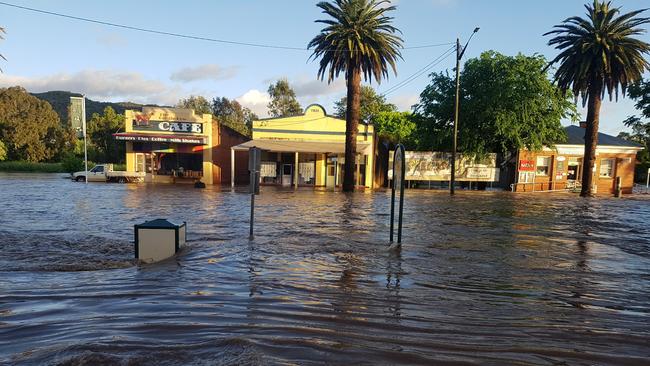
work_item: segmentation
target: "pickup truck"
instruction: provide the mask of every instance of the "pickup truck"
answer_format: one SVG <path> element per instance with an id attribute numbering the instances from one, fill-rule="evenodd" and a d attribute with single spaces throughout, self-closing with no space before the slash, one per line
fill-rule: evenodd
<path id="1" fill-rule="evenodd" d="M 113 164 L 99 164 L 88 171 L 88 175 L 86 178 L 86 171 L 80 171 L 72 174 L 72 180 L 80 182 L 86 181 L 91 182 L 115 182 L 119 183 L 136 182 L 140 182 L 144 180 L 145 174 L 144 172 L 136 172 L 114 171 L 113 168 Z"/>

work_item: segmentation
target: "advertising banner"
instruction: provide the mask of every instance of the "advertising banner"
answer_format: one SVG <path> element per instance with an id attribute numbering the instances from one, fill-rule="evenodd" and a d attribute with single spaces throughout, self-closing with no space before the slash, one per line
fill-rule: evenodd
<path id="1" fill-rule="evenodd" d="M 85 99 L 82 97 L 70 97 L 70 124 L 73 129 L 77 132 L 77 137 L 79 138 L 83 137 L 84 129 L 84 107 Z"/>
<path id="2" fill-rule="evenodd" d="M 450 161 L 451 156 L 449 153 L 435 152 L 405 151 L 406 169 L 405 180 L 449 181 L 451 176 Z M 457 160 L 456 175 L 456 181 L 474 181 L 495 182 L 499 180 L 499 168 L 496 167 L 496 154 L 489 154 L 482 159 L 477 160 L 473 158 L 468 158 L 460 154 Z M 389 159 L 389 167 L 388 178 L 392 177 L 392 155 Z"/>

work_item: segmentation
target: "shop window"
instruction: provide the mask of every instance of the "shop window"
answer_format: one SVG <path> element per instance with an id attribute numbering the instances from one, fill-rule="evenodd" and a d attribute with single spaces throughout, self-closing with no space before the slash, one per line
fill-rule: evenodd
<path id="1" fill-rule="evenodd" d="M 523 172 L 519 172 L 519 176 L 518 183 L 530 183 L 534 182 L 535 178 L 535 172 L 533 172 L 521 171 Z"/>
<path id="2" fill-rule="evenodd" d="M 609 178 L 613 177 L 614 165 L 614 159 L 603 159 L 601 160 L 600 169 L 600 177 Z"/>
<path id="3" fill-rule="evenodd" d="M 543 176 L 549 176 L 550 157 L 537 157 L 537 162 L 536 175 Z"/>

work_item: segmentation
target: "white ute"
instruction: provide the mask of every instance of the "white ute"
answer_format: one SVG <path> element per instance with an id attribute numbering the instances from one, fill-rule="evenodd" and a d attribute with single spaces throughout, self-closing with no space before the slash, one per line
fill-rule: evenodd
<path id="1" fill-rule="evenodd" d="M 86 178 L 86 172 L 82 171 L 76 172 L 72 174 L 72 180 L 82 182 L 86 180 L 89 182 L 115 182 L 119 183 L 136 182 L 140 182 L 144 180 L 145 174 L 144 172 L 137 172 L 115 171 L 113 169 L 113 164 L 99 164 L 88 171 L 88 175 Z"/>

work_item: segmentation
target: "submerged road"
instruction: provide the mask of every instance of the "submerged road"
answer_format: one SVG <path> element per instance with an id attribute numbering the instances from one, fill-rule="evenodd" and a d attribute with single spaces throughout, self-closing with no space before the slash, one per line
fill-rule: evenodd
<path id="1" fill-rule="evenodd" d="M 308 190 L 288 191 L 264 188 L 256 200 L 256 238 L 248 241 L 249 195 L 210 187 L 201 191 L 190 187 L 75 183 L 53 175 L 0 173 L 0 190 L 3 200 L 0 210 L 0 364 L 23 365 L 61 364 L 65 365 L 138 364 L 154 365 L 271 364 L 510 364 L 635 365 L 650 364 L 650 201 L 643 196 L 584 200 L 570 194 L 537 194 L 461 192 L 450 198 L 445 192 L 406 191 L 402 250 L 388 251 L 390 192 L 346 194 Z M 137 266 L 133 262 L 133 224 L 156 218 L 187 222 L 189 246 L 174 259 L 157 264 Z"/>

